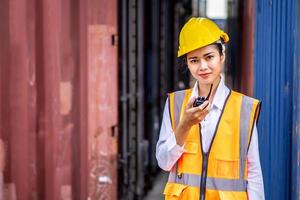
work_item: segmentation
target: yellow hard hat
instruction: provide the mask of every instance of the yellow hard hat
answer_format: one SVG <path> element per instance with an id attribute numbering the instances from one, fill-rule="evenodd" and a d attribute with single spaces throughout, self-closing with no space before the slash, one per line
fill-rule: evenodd
<path id="1" fill-rule="evenodd" d="M 183 27 L 180 32 L 179 39 L 179 44 L 178 57 L 179 57 L 186 54 L 187 53 L 199 48 L 206 46 L 215 42 L 221 39 L 226 43 L 229 41 L 229 36 L 216 25 L 212 20 L 205 18 L 198 18 L 192 17 Z"/>

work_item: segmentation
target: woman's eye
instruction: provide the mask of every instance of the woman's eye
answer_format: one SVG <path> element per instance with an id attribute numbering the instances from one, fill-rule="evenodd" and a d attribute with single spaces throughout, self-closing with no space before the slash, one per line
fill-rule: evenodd
<path id="1" fill-rule="evenodd" d="M 206 57 L 208 59 L 206 60 L 210 60 L 215 57 L 211 55 L 210 55 Z"/>
<path id="2" fill-rule="evenodd" d="M 198 62 L 198 60 L 194 59 L 190 61 L 192 64 L 193 62 L 193 64 Z"/>

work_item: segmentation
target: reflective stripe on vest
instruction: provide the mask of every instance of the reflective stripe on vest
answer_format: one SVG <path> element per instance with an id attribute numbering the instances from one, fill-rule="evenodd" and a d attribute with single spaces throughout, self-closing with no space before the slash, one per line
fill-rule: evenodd
<path id="1" fill-rule="evenodd" d="M 245 96 L 243 96 L 242 101 L 241 113 L 240 118 L 244 120 L 240 120 L 240 165 L 240 179 L 244 180 L 244 176 L 245 164 L 247 159 L 248 139 L 248 134 L 250 127 L 251 110 L 252 110 L 253 101 L 254 100 L 249 97 Z"/>
<path id="2" fill-rule="evenodd" d="M 174 119 L 171 120 L 172 126 L 175 130 L 175 127 L 178 125 L 180 118 L 181 109 L 186 93 L 189 93 L 190 92 L 187 90 L 181 90 L 182 91 L 177 91 L 179 92 L 169 94 L 169 107 L 170 117 L 172 116 L 171 113 L 172 109 L 174 112 Z M 171 103 L 174 102 L 174 105 Z M 173 101 L 170 100 L 172 99 Z"/>
<path id="3" fill-rule="evenodd" d="M 192 90 L 190 89 L 186 90 L 184 90 L 178 91 L 174 93 L 169 94 L 169 113 L 173 129 L 174 131 L 179 122 L 180 118 L 182 105 L 185 97 L 186 95 L 190 95 Z M 177 175 L 178 168 L 178 164 L 176 161 L 175 165 L 175 169 Z M 173 182 L 177 182 L 177 176 L 175 176 L 175 178 Z M 174 119 L 172 119 L 172 116 L 171 111 L 173 111 Z M 171 103 L 174 102 L 174 105 Z"/>
<path id="4" fill-rule="evenodd" d="M 239 179 L 235 180 L 218 178 L 207 177 L 206 188 L 209 189 L 215 190 L 234 191 L 246 191 L 246 188 L 243 186 L 246 185 L 246 181 L 244 180 Z M 182 173 L 179 179 L 175 172 L 170 172 L 168 182 L 182 184 L 195 187 L 200 187 L 201 176 L 199 175 Z"/>
<path id="5" fill-rule="evenodd" d="M 250 122 L 253 103 L 254 99 L 243 95 L 242 100 L 240 118 L 241 118 L 240 123 L 240 150 L 239 148 L 240 154 L 240 175 L 239 179 L 233 179 L 217 178 L 207 177 L 206 188 L 209 189 L 215 190 L 234 191 L 238 191 L 245 192 L 247 187 L 247 182 L 244 175 L 245 170 L 245 166 L 247 158 L 248 140 L 248 136 L 249 130 L 251 126 Z M 201 175 L 183 173 L 178 175 L 177 171 L 178 167 L 177 161 L 176 163 L 175 170 L 170 172 L 168 182 L 182 184 L 195 187 L 200 187 Z M 176 127 L 179 121 L 182 103 L 185 96 L 184 92 L 180 91 L 180 92 L 173 93 L 174 103 L 177 105 L 173 107 L 174 109 L 175 122 L 174 127 Z"/>

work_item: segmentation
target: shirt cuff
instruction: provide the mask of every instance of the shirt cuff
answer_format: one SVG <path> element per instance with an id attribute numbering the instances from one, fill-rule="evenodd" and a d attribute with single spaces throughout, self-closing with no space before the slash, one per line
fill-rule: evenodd
<path id="1" fill-rule="evenodd" d="M 177 144 L 175 134 L 172 132 L 171 136 L 166 140 L 167 151 L 172 152 L 173 155 L 177 155 L 181 156 L 184 151 L 184 145 L 182 146 L 180 146 Z"/>

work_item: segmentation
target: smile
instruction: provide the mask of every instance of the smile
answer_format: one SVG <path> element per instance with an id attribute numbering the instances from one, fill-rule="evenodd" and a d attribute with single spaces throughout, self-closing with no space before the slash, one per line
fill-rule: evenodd
<path id="1" fill-rule="evenodd" d="M 204 79 L 208 78 L 211 73 L 205 73 L 203 74 L 199 74 L 197 75 Z"/>

